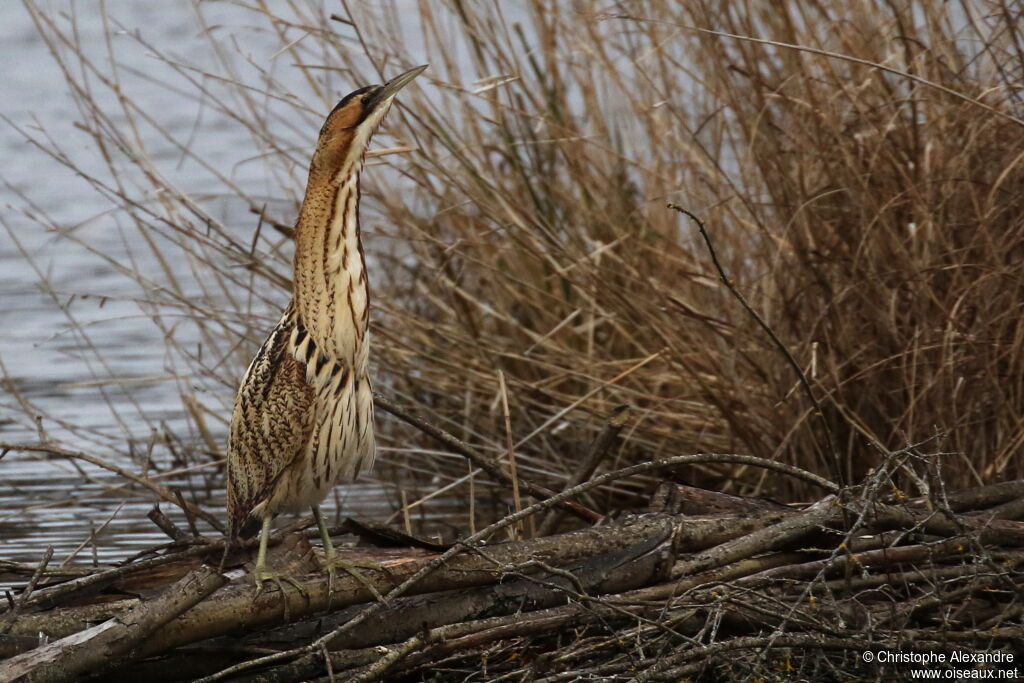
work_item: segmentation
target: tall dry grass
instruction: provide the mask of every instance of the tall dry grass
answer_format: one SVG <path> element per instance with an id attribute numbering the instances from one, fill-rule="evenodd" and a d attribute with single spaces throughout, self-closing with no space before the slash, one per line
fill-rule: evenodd
<path id="1" fill-rule="evenodd" d="M 188 319 L 203 340 L 203 356 L 166 340 L 198 441 L 216 455 L 238 377 L 287 296 L 290 246 L 285 235 L 301 198 L 306 158 L 321 117 L 341 93 L 424 61 L 432 66 L 391 115 L 376 145 L 396 153 L 374 157 L 364 176 L 364 229 L 372 270 L 377 388 L 497 456 L 507 449 L 498 373 L 504 374 L 519 473 L 556 485 L 569 474 L 613 407 L 626 402 L 634 408 L 614 465 L 694 451 L 742 452 L 784 460 L 826 474 L 831 468 L 813 406 L 777 348 L 720 284 L 694 227 L 664 205 L 671 200 L 703 217 L 732 280 L 799 361 L 820 402 L 843 467 L 856 478 L 885 451 L 941 434 L 945 482 L 954 486 L 1024 477 L 1024 345 L 1022 259 L 1024 255 L 1024 57 L 1020 6 L 1008 2 L 670 3 L 408 3 L 331 6 L 297 0 L 285 4 L 250 2 L 251 22 L 277 39 L 292 68 L 272 69 L 207 26 L 219 62 L 190 64 L 148 45 L 183 92 L 250 132 L 253 158 L 277 184 L 270 192 L 236 185 L 222 168 L 216 194 L 251 213 L 224 223 L 209 207 L 209 197 L 182 192 L 138 153 L 140 130 L 160 131 L 160 113 L 139 110 L 123 97 L 118 112 L 96 108 L 92 88 L 117 89 L 127 64 L 88 61 L 67 24 L 33 9 L 80 102 L 84 129 L 110 157 L 109 174 L 92 180 L 135 233 L 132 248 L 157 252 L 161 263 L 189 262 L 188 275 L 124 268 L 146 294 L 142 307 L 163 330 Z M 384 457 L 377 476 L 413 491 L 408 500 L 438 490 L 464 497 L 471 487 L 465 464 L 382 415 Z M 742 468 L 709 468 L 677 473 L 692 484 L 793 498 L 808 494 L 796 484 Z M 609 491 L 596 503 L 607 509 L 634 504 L 644 482 Z M 180 139 L 181 153 L 201 165 L 204 153 Z M 126 167 L 142 179 L 140 188 L 116 182 Z"/>

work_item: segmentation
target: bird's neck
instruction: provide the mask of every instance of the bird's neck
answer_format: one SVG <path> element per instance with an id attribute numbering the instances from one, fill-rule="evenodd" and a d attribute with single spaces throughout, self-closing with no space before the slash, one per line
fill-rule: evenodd
<path id="1" fill-rule="evenodd" d="M 361 159 L 343 174 L 323 171 L 314 164 L 311 168 L 305 196 L 296 228 L 294 295 L 295 307 L 308 331 L 321 350 L 349 363 L 356 372 L 365 370 L 367 355 L 367 336 L 369 305 L 369 293 L 358 216 L 360 196 L 359 179 L 362 163 Z"/>

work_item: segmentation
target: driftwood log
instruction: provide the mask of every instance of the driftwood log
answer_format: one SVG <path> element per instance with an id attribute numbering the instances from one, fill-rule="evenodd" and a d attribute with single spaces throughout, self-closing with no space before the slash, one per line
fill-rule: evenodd
<path id="1" fill-rule="evenodd" d="M 378 564 L 382 569 L 362 572 L 388 602 L 376 603 L 366 585 L 343 573 L 329 586 L 317 553 L 302 534 L 279 535 L 270 561 L 296 578 L 299 587 L 268 588 L 256 596 L 242 552 L 224 575 L 203 563 L 219 560 L 222 545 L 210 543 L 167 555 L 169 560 L 106 573 L 106 579 L 65 573 L 43 580 L 0 619 L 0 681 L 65 681 L 99 676 L 110 681 L 252 680 L 298 681 L 333 675 L 345 680 L 388 680 L 439 665 L 470 661 L 486 652 L 522 653 L 541 647 L 545 654 L 517 663 L 541 680 L 574 680 L 566 675 L 614 678 L 636 666 L 636 658 L 615 656 L 630 639 L 646 641 L 650 652 L 637 669 L 639 680 L 677 679 L 712 666 L 735 666 L 728 653 L 783 648 L 847 654 L 880 647 L 893 648 L 910 633 L 922 649 L 1016 652 L 1024 641 L 1021 619 L 1024 553 L 1024 482 L 1012 482 L 948 495 L 895 502 L 870 497 L 868 489 L 831 495 L 802 509 L 665 482 L 654 495 L 649 513 L 573 532 L 505 543 L 468 542 L 448 548 L 353 548 L 346 559 Z M 510 656 L 501 670 L 516 669 Z"/>

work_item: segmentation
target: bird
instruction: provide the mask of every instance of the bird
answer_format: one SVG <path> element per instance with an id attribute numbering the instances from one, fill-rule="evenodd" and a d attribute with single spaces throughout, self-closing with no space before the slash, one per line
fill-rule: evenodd
<path id="1" fill-rule="evenodd" d="M 361 87 L 342 98 L 324 120 L 310 164 L 307 185 L 294 232 L 293 290 L 290 302 L 245 371 L 235 398 L 227 444 L 227 506 L 230 540 L 236 543 L 243 529 L 260 522 L 259 548 L 253 576 L 259 593 L 267 580 L 281 585 L 281 576 L 266 569 L 266 553 L 271 521 L 278 513 L 295 513 L 311 509 L 320 533 L 331 581 L 337 565 L 366 583 L 349 563 L 339 563 L 319 506 L 337 482 L 372 466 L 375 453 L 372 392 L 368 366 L 370 293 L 359 223 L 360 177 L 368 144 L 400 90 L 428 68 L 425 64 L 402 73 L 384 84 Z"/>

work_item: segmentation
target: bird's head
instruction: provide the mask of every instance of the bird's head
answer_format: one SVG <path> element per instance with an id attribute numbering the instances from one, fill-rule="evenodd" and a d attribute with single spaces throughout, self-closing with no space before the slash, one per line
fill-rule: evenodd
<path id="1" fill-rule="evenodd" d="M 398 91 L 410 82 L 426 69 L 426 64 L 403 73 L 382 85 L 373 85 L 360 88 L 345 96 L 329 114 L 321 130 L 313 163 L 314 167 L 336 174 L 338 181 L 349 175 L 363 157 L 372 136 L 390 107 Z"/>

